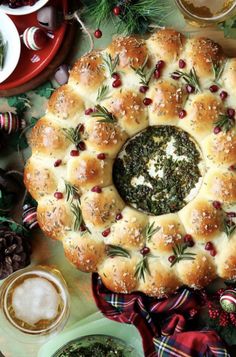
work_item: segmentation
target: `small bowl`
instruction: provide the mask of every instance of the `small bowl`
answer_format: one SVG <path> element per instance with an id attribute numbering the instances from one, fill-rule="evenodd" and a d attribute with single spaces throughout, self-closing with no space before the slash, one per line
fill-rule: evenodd
<path id="1" fill-rule="evenodd" d="M 24 6 L 13 9 L 6 5 L 0 5 L 0 10 L 1 10 L 6 13 L 6 14 L 19 16 L 20 15 L 26 15 L 35 12 L 41 8 L 48 3 L 49 0 L 39 0 L 32 6 Z"/>
<path id="2" fill-rule="evenodd" d="M 13 72 L 15 69 L 18 63 L 20 57 L 21 49 L 21 43 L 19 34 L 17 29 L 10 17 L 0 10 L 0 31 L 2 35 L 3 39 L 7 44 L 6 54 L 5 57 L 3 69 L 0 72 L 0 83 L 4 82 Z"/>

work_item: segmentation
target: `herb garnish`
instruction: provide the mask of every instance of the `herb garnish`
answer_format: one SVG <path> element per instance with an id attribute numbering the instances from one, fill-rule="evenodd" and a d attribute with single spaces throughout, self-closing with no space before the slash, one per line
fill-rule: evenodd
<path id="1" fill-rule="evenodd" d="M 175 258 L 175 260 L 171 263 L 171 267 L 175 266 L 174 265 L 182 260 L 194 260 L 196 255 L 195 253 L 187 252 L 186 253 L 186 249 L 189 247 L 185 244 L 181 244 L 175 244 L 174 247 L 172 247 Z"/>
<path id="2" fill-rule="evenodd" d="M 5 57 L 6 57 L 7 46 L 7 42 L 4 42 L 1 32 L 0 33 L 0 71 L 2 71 L 4 66 Z"/>
<path id="3" fill-rule="evenodd" d="M 228 238 L 229 237 L 233 234 L 236 229 L 236 223 L 232 220 L 233 219 L 228 217 L 226 218 L 225 216 L 223 223 L 223 230 L 226 234 Z"/>
<path id="4" fill-rule="evenodd" d="M 119 246 L 111 245 L 107 245 L 107 255 L 112 258 L 116 256 L 124 257 L 126 258 L 130 258 L 130 253 L 125 249 Z"/>
<path id="5" fill-rule="evenodd" d="M 151 275 L 150 268 L 149 270 L 148 257 L 150 255 L 147 255 L 137 264 L 134 276 L 138 279 L 140 280 L 141 278 L 145 283 L 145 275 L 147 272 L 150 276 Z"/>
<path id="6" fill-rule="evenodd" d="M 107 95 L 109 91 L 109 86 L 107 85 L 102 85 L 98 90 L 97 98 L 96 99 L 97 101 L 101 101 L 107 98 Z"/>
<path id="7" fill-rule="evenodd" d="M 183 78 L 184 81 L 188 84 L 192 86 L 199 92 L 201 92 L 201 89 L 198 76 L 197 75 L 194 66 L 190 71 L 189 73 L 183 71 L 177 70 L 172 73 L 172 75 L 175 75 L 179 77 L 179 78 Z"/>
<path id="8" fill-rule="evenodd" d="M 115 123 L 116 121 L 116 117 L 104 107 L 100 105 L 96 105 L 95 108 L 96 112 L 95 110 L 92 114 L 92 117 L 99 117 L 104 118 L 97 121 L 99 122 L 110 123 Z"/>
<path id="9" fill-rule="evenodd" d="M 214 82 L 219 85 L 219 81 L 223 73 L 226 63 L 227 62 L 219 63 L 221 62 L 216 62 L 214 63 L 213 61 L 212 66 L 212 67 L 214 75 Z"/>
<path id="10" fill-rule="evenodd" d="M 111 77 L 113 73 L 114 73 L 116 68 L 119 64 L 119 55 L 117 54 L 113 60 L 110 54 L 106 54 L 103 59 L 107 68 L 108 68 L 110 75 Z"/>
<path id="11" fill-rule="evenodd" d="M 138 68 L 136 68 L 131 66 L 131 67 L 136 73 L 140 78 L 140 82 L 139 83 L 143 85 L 148 86 L 148 85 L 153 74 L 155 70 L 155 66 L 153 69 L 149 70 L 146 67 L 148 59 L 148 56 L 147 56 L 142 66 Z"/>
<path id="12" fill-rule="evenodd" d="M 74 197 L 75 198 L 79 196 L 79 191 L 77 187 L 66 181 L 65 182 L 66 195 L 67 195 L 66 199 L 68 202 L 71 197 L 72 201 Z"/>
<path id="13" fill-rule="evenodd" d="M 66 129 L 68 128 L 63 128 L 63 132 L 65 133 L 66 138 L 70 141 L 76 146 L 77 146 L 81 139 L 80 126 L 79 124 L 76 128 L 72 128 Z"/>
<path id="14" fill-rule="evenodd" d="M 79 230 L 82 224 L 84 224 L 83 217 L 82 218 L 82 213 L 80 205 L 80 202 L 75 202 L 77 203 L 71 203 L 71 211 L 74 215 L 75 217 L 74 226 L 74 230 L 77 231 Z"/>
<path id="15" fill-rule="evenodd" d="M 235 125 L 235 121 L 234 118 L 230 117 L 226 114 L 221 114 L 220 113 L 219 118 L 214 124 L 215 126 L 220 128 L 224 131 L 227 132 L 231 130 L 234 126 Z"/>
<path id="16" fill-rule="evenodd" d="M 146 241 L 150 241 L 150 240 L 154 234 L 158 232 L 160 229 L 160 227 L 158 226 L 156 227 L 154 226 L 155 224 L 153 221 L 152 224 L 149 223 L 146 225 L 144 234 L 146 239 Z"/>

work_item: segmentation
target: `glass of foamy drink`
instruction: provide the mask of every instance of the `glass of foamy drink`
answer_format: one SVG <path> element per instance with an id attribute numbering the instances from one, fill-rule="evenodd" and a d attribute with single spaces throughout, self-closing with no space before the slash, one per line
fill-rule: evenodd
<path id="1" fill-rule="evenodd" d="M 40 342 L 50 336 L 62 330 L 69 316 L 69 296 L 66 283 L 59 271 L 53 268 L 45 266 L 38 266 L 18 271 L 6 279 L 1 287 L 0 298 L 1 310 L 0 325 L 6 329 L 14 333 L 19 332 L 18 337 L 20 338 L 28 335 L 30 340 L 37 340 Z"/>

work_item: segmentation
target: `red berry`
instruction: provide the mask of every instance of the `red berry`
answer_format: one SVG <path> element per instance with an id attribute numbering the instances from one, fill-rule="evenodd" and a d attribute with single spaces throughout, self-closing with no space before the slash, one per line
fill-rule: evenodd
<path id="1" fill-rule="evenodd" d="M 214 134 L 217 134 L 221 132 L 221 128 L 217 126 L 213 128 L 215 129 L 213 130 Z"/>
<path id="2" fill-rule="evenodd" d="M 228 108 L 227 110 L 227 114 L 229 117 L 230 118 L 234 118 L 235 114 L 235 110 L 232 108 Z"/>
<path id="3" fill-rule="evenodd" d="M 207 242 L 205 245 L 205 250 L 210 251 L 214 249 L 213 243 L 211 242 Z"/>
<path id="4" fill-rule="evenodd" d="M 79 132 L 84 133 L 85 128 L 83 124 L 80 124 L 79 127 Z"/>
<path id="5" fill-rule="evenodd" d="M 144 98 L 143 103 L 146 107 L 147 106 L 151 104 L 152 103 L 152 99 L 150 98 Z"/>
<path id="6" fill-rule="evenodd" d="M 105 160 L 106 156 L 106 154 L 105 153 L 101 153 L 97 155 L 97 158 L 100 160 Z"/>
<path id="7" fill-rule="evenodd" d="M 189 84 L 187 85 L 186 86 L 186 90 L 188 94 L 194 93 L 195 91 L 195 87 Z"/>
<path id="8" fill-rule="evenodd" d="M 236 212 L 226 212 L 226 215 L 231 218 L 235 218 L 236 216 Z"/>
<path id="9" fill-rule="evenodd" d="M 85 110 L 85 115 L 89 115 L 93 113 L 93 109 L 91 108 L 89 108 Z"/>
<path id="10" fill-rule="evenodd" d="M 116 79 L 112 84 L 113 88 L 117 88 L 121 86 L 122 84 L 121 80 L 120 79 Z"/>
<path id="11" fill-rule="evenodd" d="M 77 150 L 71 150 L 70 155 L 71 156 L 76 157 L 74 156 L 79 156 L 79 151 Z"/>
<path id="12" fill-rule="evenodd" d="M 214 257 L 217 253 L 215 249 L 211 249 L 213 250 L 210 250 L 210 255 Z"/>
<path id="13" fill-rule="evenodd" d="M 116 216 L 116 220 L 121 220 L 123 217 L 124 216 L 120 213 L 119 212 Z"/>
<path id="14" fill-rule="evenodd" d="M 180 119 L 183 119 L 187 114 L 187 113 L 183 108 L 179 113 L 178 115 Z"/>
<path id="15" fill-rule="evenodd" d="M 163 69 L 165 65 L 165 62 L 163 60 L 159 60 L 156 64 L 156 69 L 159 70 Z"/>
<path id="16" fill-rule="evenodd" d="M 141 249 L 140 252 L 142 255 L 146 255 L 150 253 L 150 248 L 146 247 L 145 247 Z"/>
<path id="17" fill-rule="evenodd" d="M 102 31 L 99 29 L 98 29 L 94 32 L 94 36 L 98 39 L 102 37 Z"/>
<path id="18" fill-rule="evenodd" d="M 54 167 L 59 167 L 61 165 L 62 161 L 62 160 L 59 159 L 54 162 Z"/>
<path id="19" fill-rule="evenodd" d="M 180 74 L 179 74 L 175 72 L 171 74 L 171 78 L 175 80 L 179 80 L 180 78 Z"/>
<path id="20" fill-rule="evenodd" d="M 236 165 L 230 165 L 229 168 L 230 171 L 235 171 L 236 169 Z"/>
<path id="21" fill-rule="evenodd" d="M 186 62 L 182 59 L 180 59 L 179 62 L 179 68 L 183 69 L 184 68 L 186 67 Z"/>
<path id="22" fill-rule="evenodd" d="M 224 100 L 228 97 L 228 93 L 225 91 L 221 91 L 220 96 L 221 99 Z"/>
<path id="23" fill-rule="evenodd" d="M 215 209 L 217 209 L 217 210 L 222 208 L 222 206 L 220 202 L 218 201 L 213 201 L 212 204 Z"/>
<path id="24" fill-rule="evenodd" d="M 83 224 L 81 224 L 79 230 L 82 232 L 86 231 L 87 229 L 85 225 Z"/>
<path id="25" fill-rule="evenodd" d="M 102 191 L 101 187 L 99 186 L 94 186 L 91 190 L 92 192 L 101 193 Z"/>
<path id="26" fill-rule="evenodd" d="M 159 69 L 156 69 L 154 72 L 154 77 L 155 79 L 159 79 L 161 75 L 161 73 Z"/>
<path id="27" fill-rule="evenodd" d="M 176 259 L 175 255 L 170 256 L 168 257 L 168 261 L 171 263 L 173 263 Z"/>
<path id="28" fill-rule="evenodd" d="M 195 243 L 194 242 L 192 236 L 190 234 L 186 234 L 183 238 L 185 243 L 186 243 L 188 247 L 193 247 Z"/>
<path id="29" fill-rule="evenodd" d="M 55 192 L 54 195 L 55 198 L 58 199 L 58 200 L 63 198 L 63 193 L 59 192 Z"/>
<path id="30" fill-rule="evenodd" d="M 219 89 L 220 88 L 216 85 L 211 85 L 209 88 L 209 90 L 213 93 L 217 92 Z"/>
<path id="31" fill-rule="evenodd" d="M 149 88 L 148 86 L 140 86 L 139 91 L 142 93 L 146 93 Z"/>
<path id="32" fill-rule="evenodd" d="M 82 142 L 82 141 L 78 143 L 77 148 L 81 150 L 82 151 L 86 150 L 86 146 L 84 142 Z"/>
<path id="33" fill-rule="evenodd" d="M 112 78 L 116 80 L 119 79 L 120 79 L 120 77 L 119 73 L 115 72 L 112 74 Z"/>
<path id="34" fill-rule="evenodd" d="M 121 8 L 118 6 L 117 6 L 113 8 L 113 13 L 115 16 L 119 16 L 121 12 Z"/>
<path id="35" fill-rule="evenodd" d="M 107 237 L 110 233 L 110 228 L 108 228 L 102 232 L 103 237 Z"/>

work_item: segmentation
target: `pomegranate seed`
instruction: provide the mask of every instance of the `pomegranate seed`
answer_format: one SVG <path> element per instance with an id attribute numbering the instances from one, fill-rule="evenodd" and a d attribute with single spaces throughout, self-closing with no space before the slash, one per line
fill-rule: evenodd
<path id="1" fill-rule="evenodd" d="M 139 91 L 142 93 L 146 93 L 149 88 L 148 86 L 140 86 Z"/>
<path id="2" fill-rule="evenodd" d="M 86 150 L 86 146 L 84 142 L 82 142 L 82 141 L 78 143 L 77 148 L 81 150 L 82 151 Z"/>
<path id="3" fill-rule="evenodd" d="M 105 153 L 101 153 L 97 155 L 97 158 L 100 160 L 105 160 L 106 156 L 106 154 Z"/>
<path id="4" fill-rule="evenodd" d="M 143 103 L 146 107 L 147 106 L 151 104 L 152 103 L 152 99 L 150 98 L 144 98 Z"/>
<path id="5" fill-rule="evenodd" d="M 79 229 L 82 233 L 83 232 L 87 230 L 86 226 L 83 224 L 82 223 Z"/>
<path id="6" fill-rule="evenodd" d="M 150 253 L 150 248 L 146 247 L 145 247 L 141 249 L 140 252 L 142 255 L 146 255 Z"/>
<path id="7" fill-rule="evenodd" d="M 217 126 L 216 126 L 213 131 L 215 135 L 216 134 L 217 134 L 221 132 L 221 128 Z"/>
<path id="8" fill-rule="evenodd" d="M 236 216 L 236 212 L 226 212 L 226 215 L 231 218 L 235 218 Z"/>
<path id="9" fill-rule="evenodd" d="M 79 127 L 79 132 L 84 133 L 85 128 L 83 124 L 80 124 Z"/>
<path id="10" fill-rule="evenodd" d="M 161 75 L 161 73 L 159 69 L 156 69 L 154 72 L 154 77 L 155 79 L 159 79 Z"/>
<path id="11" fill-rule="evenodd" d="M 186 62 L 182 59 L 180 59 L 179 62 L 179 68 L 183 69 L 184 68 L 186 67 Z"/>
<path id="12" fill-rule="evenodd" d="M 178 115 L 180 119 L 183 119 L 187 114 L 187 113 L 183 108 L 179 113 Z"/>
<path id="13" fill-rule="evenodd" d="M 217 92 L 219 89 L 220 88 L 216 85 L 211 85 L 209 88 L 209 90 L 213 93 Z"/>
<path id="14" fill-rule="evenodd" d="M 115 72 L 112 74 L 112 78 L 116 80 L 119 79 L 120 79 L 120 77 L 119 73 Z"/>
<path id="15" fill-rule="evenodd" d="M 159 70 L 163 69 L 165 65 L 165 62 L 163 60 L 159 60 L 156 64 L 156 69 Z"/>
<path id="16" fill-rule="evenodd" d="M 116 220 L 121 220 L 123 217 L 124 216 L 120 213 L 119 212 L 116 216 Z"/>
<path id="17" fill-rule="evenodd" d="M 235 171 L 236 169 L 236 165 L 230 165 L 229 168 L 230 171 Z"/>
<path id="18" fill-rule="evenodd" d="M 99 29 L 98 29 L 94 32 L 94 36 L 98 39 L 102 37 L 102 31 Z"/>
<path id="19" fill-rule="evenodd" d="M 91 108 L 89 108 L 85 110 L 85 115 L 89 115 L 93 113 L 93 109 Z"/>
<path id="20" fill-rule="evenodd" d="M 179 74 L 174 72 L 174 73 L 171 74 L 171 78 L 175 80 L 179 80 L 180 79 L 180 75 Z"/>
<path id="21" fill-rule="evenodd" d="M 112 84 L 113 88 L 117 88 L 121 86 L 122 84 L 121 80 L 120 79 L 116 79 Z"/>
<path id="22" fill-rule="evenodd" d="M 77 150 L 71 150 L 70 155 L 70 156 L 75 157 L 75 156 L 79 156 L 79 151 Z"/>
<path id="23" fill-rule="evenodd" d="M 228 108 L 227 110 L 227 114 L 230 118 L 234 118 L 235 114 L 235 110 L 232 108 Z"/>
<path id="24" fill-rule="evenodd" d="M 207 242 L 205 245 L 205 250 L 209 251 L 214 249 L 214 247 L 212 242 Z"/>
<path id="25" fill-rule="evenodd" d="M 59 159 L 55 161 L 54 166 L 55 167 L 59 167 L 61 165 L 62 161 L 62 160 Z"/>
<path id="26" fill-rule="evenodd" d="M 217 210 L 222 208 L 222 206 L 220 202 L 218 201 L 213 201 L 212 204 L 215 209 L 217 209 Z"/>
<path id="27" fill-rule="evenodd" d="M 59 192 L 55 192 L 54 195 L 55 198 L 58 199 L 58 200 L 63 198 L 63 193 Z"/>
<path id="28" fill-rule="evenodd" d="M 102 232 L 103 237 L 107 237 L 110 233 L 110 228 L 107 229 Z"/>
<path id="29" fill-rule="evenodd" d="M 228 93 L 225 91 L 221 91 L 220 96 L 221 99 L 224 100 L 228 97 Z"/>
<path id="30" fill-rule="evenodd" d="M 187 86 L 186 84 L 186 89 L 187 93 L 189 93 L 190 94 L 195 92 L 195 87 L 189 84 Z"/>
<path id="31" fill-rule="evenodd" d="M 121 8 L 119 6 L 115 6 L 113 9 L 113 13 L 115 16 L 119 16 L 121 12 Z"/>
<path id="32" fill-rule="evenodd" d="M 183 239 L 184 239 L 184 241 L 187 245 L 189 247 L 193 247 L 195 243 L 194 242 L 192 236 L 190 234 L 186 234 Z"/>
<path id="33" fill-rule="evenodd" d="M 214 257 L 217 253 L 215 249 L 211 249 L 213 250 L 210 250 L 210 255 Z"/>
<path id="34" fill-rule="evenodd" d="M 101 187 L 99 186 L 94 186 L 91 190 L 92 192 L 101 193 L 102 191 Z"/>
<path id="35" fill-rule="evenodd" d="M 171 263 L 173 263 L 176 259 L 175 255 L 170 256 L 168 257 L 168 261 Z"/>

